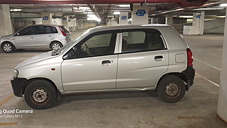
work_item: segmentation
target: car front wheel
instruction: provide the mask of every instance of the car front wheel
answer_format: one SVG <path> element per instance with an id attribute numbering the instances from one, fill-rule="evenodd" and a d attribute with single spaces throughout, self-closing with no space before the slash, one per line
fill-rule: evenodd
<path id="1" fill-rule="evenodd" d="M 36 81 L 31 82 L 25 90 L 24 97 L 27 104 L 31 107 L 35 109 L 45 109 L 53 107 L 56 102 L 57 98 L 57 92 L 56 90 L 50 82 L 43 80 L 34 80 Z"/>
<path id="2" fill-rule="evenodd" d="M 165 102 L 169 103 L 173 103 L 177 102 L 182 99 L 185 94 L 186 90 L 186 87 L 182 79 L 178 77 L 173 75 L 168 75 L 170 76 L 165 76 L 164 79 L 163 77 L 159 83 L 157 90 L 157 92 L 161 99 Z"/>
<path id="3" fill-rule="evenodd" d="M 5 53 L 10 53 L 14 51 L 15 49 L 14 45 L 13 44 L 9 42 L 4 42 L 6 43 L 3 43 L 1 47 L 2 49 Z"/>

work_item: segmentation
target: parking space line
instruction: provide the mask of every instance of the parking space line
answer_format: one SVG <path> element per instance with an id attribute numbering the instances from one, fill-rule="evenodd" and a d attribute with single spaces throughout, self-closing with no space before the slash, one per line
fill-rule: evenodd
<path id="1" fill-rule="evenodd" d="M 17 125 L 17 123 L 0 123 L 0 126 L 4 126 L 11 125 Z"/>
<path id="2" fill-rule="evenodd" d="M 218 87 L 220 86 L 220 85 L 214 82 L 203 76 L 197 73 L 195 73 L 196 75 L 202 78 L 212 84 Z"/>
<path id="3" fill-rule="evenodd" d="M 0 102 L 0 106 L 1 106 L 11 99 L 14 95 L 15 94 L 12 94 L 6 98 L 2 101 Z"/>
<path id="4" fill-rule="evenodd" d="M 204 64 L 208 66 L 217 70 L 221 71 L 221 69 L 217 67 L 205 62 L 195 58 L 193 58 L 194 60 Z"/>

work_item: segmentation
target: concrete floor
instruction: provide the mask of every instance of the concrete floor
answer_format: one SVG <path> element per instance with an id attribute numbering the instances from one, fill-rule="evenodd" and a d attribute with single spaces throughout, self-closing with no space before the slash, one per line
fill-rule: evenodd
<path id="1" fill-rule="evenodd" d="M 223 35 L 206 35 L 202 36 L 185 36 L 185 38 L 194 53 L 194 66 L 196 70 L 195 84 L 180 102 L 172 104 L 164 103 L 161 101 L 155 92 L 119 92 L 103 93 L 79 94 L 62 97 L 57 106 L 47 110 L 34 110 L 27 106 L 24 99 L 13 96 L 11 86 L 9 81 L 12 75 L 13 69 L 18 63 L 30 57 L 39 54 L 45 51 L 25 51 L 21 50 L 10 54 L 6 54 L 0 51 L 0 110 L 7 109 L 33 110 L 33 114 L 15 114 L 19 116 L 17 117 L 13 114 L 0 114 L 0 127 L 13 128 L 49 128 L 53 127 L 62 128 L 68 128 L 72 127 L 81 128 L 227 128 L 227 124 L 220 120 L 216 115 L 218 93 L 218 89 L 222 49 L 223 39 Z M 14 118 L 10 117 L 1 117 L 1 115 L 14 115 Z M 72 35 L 76 37 L 78 33 Z"/>

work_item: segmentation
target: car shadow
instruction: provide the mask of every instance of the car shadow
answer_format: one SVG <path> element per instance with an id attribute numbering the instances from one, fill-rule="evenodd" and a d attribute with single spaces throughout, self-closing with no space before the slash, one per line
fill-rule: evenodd
<path id="1" fill-rule="evenodd" d="M 26 50 L 22 49 L 18 49 L 12 52 L 13 53 L 41 53 L 50 51 L 52 50 Z M 5 53 L 2 49 L 1 48 L 0 53 Z M 8 53 L 6 53 L 6 54 L 10 54 Z"/>
<path id="2" fill-rule="evenodd" d="M 36 52 L 40 53 L 47 52 L 51 50 L 27 50 L 19 49 L 17 50 L 16 50 L 12 53 L 31 53 L 35 52 L 38 53 Z"/>
<path id="3" fill-rule="evenodd" d="M 62 95 L 59 100 L 57 106 L 61 105 L 62 104 L 69 103 L 75 101 L 91 100 L 108 99 L 117 99 L 130 98 L 147 97 L 158 97 L 158 95 L 156 91 L 123 91 L 119 92 L 93 92 L 85 93 L 87 92 L 82 93 L 78 93 L 72 94 Z"/>

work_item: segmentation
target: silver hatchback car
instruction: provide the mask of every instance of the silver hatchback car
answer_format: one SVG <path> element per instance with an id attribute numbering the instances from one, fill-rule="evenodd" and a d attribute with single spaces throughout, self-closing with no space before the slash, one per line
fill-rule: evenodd
<path id="1" fill-rule="evenodd" d="M 53 25 L 32 25 L 34 26 L 30 26 L 26 27 L 11 35 L 4 36 L 0 38 L 0 45 L 3 51 L 7 53 L 13 52 L 14 50 L 19 49 L 49 49 L 56 50 L 60 48 L 68 42 L 71 41 L 71 34 L 68 30 L 68 29 L 63 26 Z"/>
<path id="2" fill-rule="evenodd" d="M 173 27 L 166 25 L 130 25 L 126 26 L 98 27 L 87 30 L 86 32 L 74 41 L 67 44 L 58 50 L 47 52 L 31 58 L 23 62 L 16 66 L 13 77 L 11 81 L 15 96 L 24 97 L 29 106 L 35 109 L 43 109 L 52 107 L 56 102 L 58 95 L 65 94 L 83 92 L 113 91 L 136 90 L 156 90 L 163 101 L 170 103 L 176 102 L 183 98 L 185 93 L 193 83 L 195 73 L 192 62 L 193 62 L 192 53 L 182 38 Z"/>

